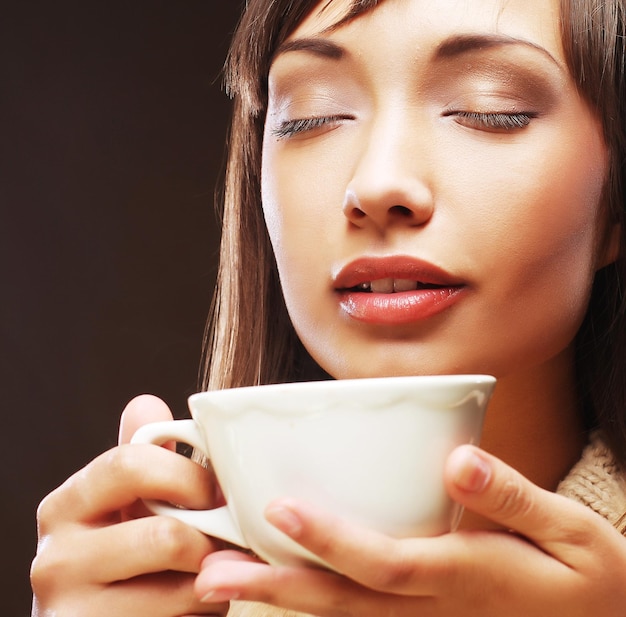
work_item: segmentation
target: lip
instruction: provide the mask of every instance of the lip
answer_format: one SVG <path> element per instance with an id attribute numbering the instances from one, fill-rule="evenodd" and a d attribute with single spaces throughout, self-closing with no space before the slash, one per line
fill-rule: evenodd
<path id="1" fill-rule="evenodd" d="M 392 256 L 390 257 L 363 257 L 349 263 L 340 269 L 333 278 L 333 288 L 338 295 L 340 308 L 348 317 L 364 323 L 383 325 L 402 325 L 422 321 L 439 314 L 461 300 L 467 290 L 466 282 L 429 262 L 409 256 Z M 408 280 L 416 281 L 420 284 L 417 289 L 388 293 L 377 293 L 364 288 L 369 282 L 383 279 Z"/>

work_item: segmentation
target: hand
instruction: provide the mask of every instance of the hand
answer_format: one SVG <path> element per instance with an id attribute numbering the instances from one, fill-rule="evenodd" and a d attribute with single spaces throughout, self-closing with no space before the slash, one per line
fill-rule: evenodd
<path id="1" fill-rule="evenodd" d="M 450 496 L 468 509 L 491 520 L 512 531 L 461 531 L 434 538 L 394 539 L 347 523 L 302 502 L 286 499 L 271 504 L 265 515 L 275 526 L 333 566 L 340 574 L 306 568 L 272 567 L 233 552 L 216 553 L 206 558 L 195 585 L 198 597 L 213 601 L 228 599 L 252 600 L 326 617 L 377 617 L 384 615 L 419 617 L 552 617 L 557 614 L 572 617 L 623 617 L 626 609 L 626 540 L 605 520 L 580 504 L 539 488 L 500 461 L 478 449 L 466 445 L 456 450 L 448 460 L 446 483 Z"/>
<path id="2" fill-rule="evenodd" d="M 199 532 L 171 518 L 150 516 L 141 502 L 143 498 L 166 500 L 193 508 L 208 508 L 212 502 L 211 483 L 207 471 L 195 463 L 166 449 L 148 445 L 121 445 L 98 457 L 43 500 L 38 511 L 39 544 L 31 575 L 34 594 L 33 617 L 41 617 L 45 615 L 93 617 L 129 616 L 172 617 L 186 615 L 226 615 L 228 604 L 202 604 L 195 599 L 192 591 L 193 581 L 203 558 L 217 548 L 211 540 Z M 156 397 L 142 396 L 131 401 L 122 415 L 119 444 L 127 444 L 135 430 L 144 423 L 173 419 L 166 405 Z"/>

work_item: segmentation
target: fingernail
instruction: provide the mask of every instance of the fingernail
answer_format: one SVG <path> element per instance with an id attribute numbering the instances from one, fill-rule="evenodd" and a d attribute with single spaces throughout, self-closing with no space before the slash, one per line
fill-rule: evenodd
<path id="1" fill-rule="evenodd" d="M 302 531 L 302 522 L 298 515 L 291 509 L 283 505 L 271 505 L 266 509 L 265 516 L 270 523 L 291 537 L 298 537 Z"/>
<path id="2" fill-rule="evenodd" d="M 468 492 L 480 492 L 486 487 L 491 477 L 491 468 L 485 460 L 467 449 L 462 449 L 456 451 L 453 455 L 452 463 L 454 471 L 454 481 L 457 487 Z"/>

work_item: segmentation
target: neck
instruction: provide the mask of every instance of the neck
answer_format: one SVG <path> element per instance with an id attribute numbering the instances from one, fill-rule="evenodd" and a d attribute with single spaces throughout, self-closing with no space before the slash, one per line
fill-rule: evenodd
<path id="1" fill-rule="evenodd" d="M 538 486 L 553 491 L 579 458 L 587 439 L 576 389 L 573 349 L 569 348 L 547 363 L 527 371 L 499 379 L 487 413 L 480 446 L 514 468 Z M 466 511 L 462 523 L 463 528 L 477 528 L 494 527 L 491 523 Z"/>

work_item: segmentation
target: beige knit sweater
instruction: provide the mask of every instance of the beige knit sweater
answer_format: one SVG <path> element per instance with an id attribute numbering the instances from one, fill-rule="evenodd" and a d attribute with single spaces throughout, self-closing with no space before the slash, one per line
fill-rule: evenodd
<path id="1" fill-rule="evenodd" d="M 605 518 L 623 534 L 626 535 L 626 474 L 619 470 L 608 447 L 599 433 L 594 433 L 591 437 L 590 442 L 583 452 L 583 456 L 557 488 L 557 493 L 564 495 L 589 507 Z"/>
<path id="2" fill-rule="evenodd" d="M 589 507 L 612 523 L 620 532 L 626 535 L 626 474 L 620 473 L 607 446 L 598 432 L 591 436 L 590 442 L 583 452 L 583 456 L 557 488 L 557 492 Z M 257 603 L 233 602 L 227 617 L 314 617 Z"/>

